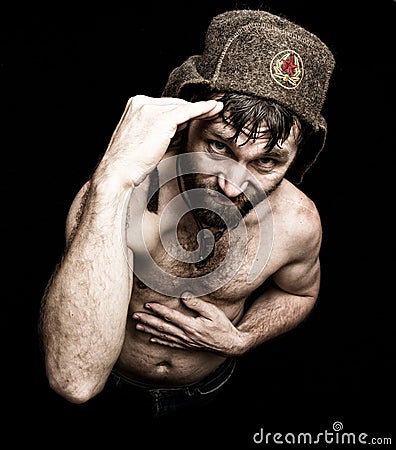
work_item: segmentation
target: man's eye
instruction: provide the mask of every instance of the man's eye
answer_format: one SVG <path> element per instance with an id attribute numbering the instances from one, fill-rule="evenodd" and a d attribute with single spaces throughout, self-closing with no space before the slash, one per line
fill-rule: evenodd
<path id="1" fill-rule="evenodd" d="M 254 164 L 255 165 L 257 170 L 262 171 L 268 171 L 272 169 L 275 166 L 276 162 L 274 159 L 267 157 L 263 158 L 261 158 L 255 161 Z"/>
<path id="2" fill-rule="evenodd" d="M 209 144 L 210 150 L 216 153 L 221 154 L 225 154 L 227 151 L 227 146 L 223 143 L 219 141 L 216 141 L 212 140 L 214 141 L 209 141 Z"/>
<path id="3" fill-rule="evenodd" d="M 264 165 L 269 165 L 274 164 L 274 160 L 271 158 L 267 157 L 265 158 L 260 158 L 258 161 L 259 164 Z"/>

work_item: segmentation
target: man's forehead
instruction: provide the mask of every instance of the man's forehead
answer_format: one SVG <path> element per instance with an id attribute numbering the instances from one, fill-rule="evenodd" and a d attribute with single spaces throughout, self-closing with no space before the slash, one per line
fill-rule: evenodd
<path id="1" fill-rule="evenodd" d="M 207 122 L 204 127 L 217 134 L 221 136 L 225 139 L 229 138 L 230 139 L 235 137 L 236 129 L 233 125 L 222 118 L 222 116 L 219 116 L 214 119 Z M 253 141 L 267 140 L 269 135 L 269 130 L 266 122 L 264 120 L 261 125 L 254 131 L 255 139 L 251 139 Z M 241 131 L 241 138 L 248 138 L 251 134 L 251 129 L 249 126 L 245 126 Z"/>

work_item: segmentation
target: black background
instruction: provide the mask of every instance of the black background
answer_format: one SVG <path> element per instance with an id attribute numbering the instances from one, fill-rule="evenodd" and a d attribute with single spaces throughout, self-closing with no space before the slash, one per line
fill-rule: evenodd
<path id="1" fill-rule="evenodd" d="M 292 433 L 332 431 L 332 423 L 341 420 L 345 432 L 366 433 L 371 437 L 390 437 L 393 432 L 394 331 L 393 186 L 396 57 L 394 33 L 396 2 L 298 1 L 147 2 L 118 8 L 115 4 L 83 10 L 71 6 L 10 8 L 1 14 L 2 175 L 3 299 L 3 382 L 5 431 L 16 445 L 37 444 L 50 447 L 63 443 L 93 445 L 108 443 L 137 448 L 156 444 L 188 447 L 194 444 L 217 447 L 256 448 L 251 438 L 256 431 Z M 138 404 L 109 405 L 96 399 L 87 405 L 70 405 L 53 393 L 47 385 L 37 339 L 38 307 L 46 284 L 63 250 L 64 223 L 70 202 L 101 156 L 129 97 L 138 94 L 160 96 L 170 70 L 193 54 L 201 53 L 205 29 L 213 15 L 235 7 L 262 8 L 288 17 L 317 34 L 333 50 L 337 63 L 324 110 L 328 125 L 328 144 L 314 167 L 308 172 L 301 187 L 317 204 L 323 221 L 322 282 L 320 297 L 312 314 L 300 327 L 244 356 L 233 379 L 213 406 L 199 414 L 157 423 L 140 423 Z"/>

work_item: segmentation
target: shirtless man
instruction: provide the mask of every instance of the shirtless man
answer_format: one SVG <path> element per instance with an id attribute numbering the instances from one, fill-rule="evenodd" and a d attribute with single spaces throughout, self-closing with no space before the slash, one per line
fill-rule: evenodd
<path id="1" fill-rule="evenodd" d="M 130 99 L 102 158 L 91 177 L 74 199 L 67 219 L 65 253 L 49 282 L 42 302 L 40 327 L 49 384 L 58 393 L 73 403 L 83 403 L 100 393 L 111 379 L 118 385 L 145 392 L 153 401 L 157 415 L 217 391 L 231 375 L 236 357 L 293 328 L 309 314 L 318 296 L 320 281 L 321 222 L 315 204 L 296 187 L 323 147 L 326 133 L 326 122 L 320 114 L 334 63 L 332 53 L 318 38 L 295 24 L 262 11 L 241 10 L 223 13 L 213 19 L 209 27 L 203 55 L 192 57 L 171 73 L 161 99 L 139 95 Z"/>

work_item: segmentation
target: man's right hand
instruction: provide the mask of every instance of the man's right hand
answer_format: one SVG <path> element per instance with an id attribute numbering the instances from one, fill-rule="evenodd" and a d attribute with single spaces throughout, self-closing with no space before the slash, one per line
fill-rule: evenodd
<path id="1" fill-rule="evenodd" d="M 123 114 L 113 134 L 108 147 L 96 171 L 96 176 L 128 188 L 139 185 L 161 160 L 167 149 L 172 138 L 178 130 L 183 129 L 191 119 L 210 119 L 214 117 L 221 111 L 223 104 L 214 100 L 202 101 L 193 103 L 177 98 L 153 98 L 142 95 L 138 95 L 129 99 Z"/>

